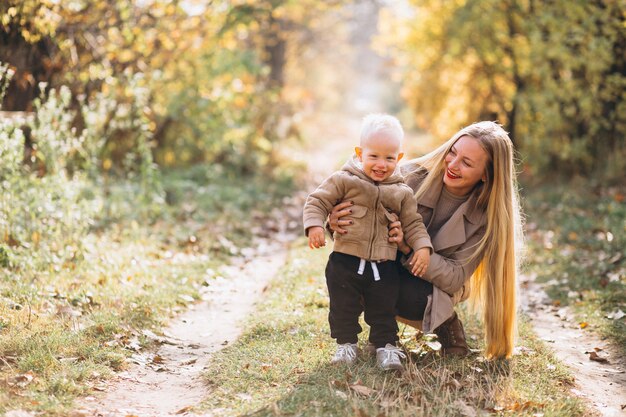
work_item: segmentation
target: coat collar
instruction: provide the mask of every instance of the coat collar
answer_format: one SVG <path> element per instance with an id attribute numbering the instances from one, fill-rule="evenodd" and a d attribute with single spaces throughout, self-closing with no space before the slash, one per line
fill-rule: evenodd
<path id="1" fill-rule="evenodd" d="M 477 207 L 477 201 L 479 194 L 479 188 L 473 190 L 469 198 L 463 203 L 461 205 L 450 220 L 454 218 L 456 214 L 461 214 L 471 223 L 476 225 L 483 222 L 486 216 L 486 212 Z M 427 190 L 420 199 L 419 204 L 430 208 L 434 210 L 441 194 L 443 187 L 443 181 L 435 186 Z"/>

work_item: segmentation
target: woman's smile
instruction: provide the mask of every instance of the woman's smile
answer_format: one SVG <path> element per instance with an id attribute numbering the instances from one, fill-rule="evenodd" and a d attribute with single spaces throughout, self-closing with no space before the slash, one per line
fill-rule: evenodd
<path id="1" fill-rule="evenodd" d="M 460 175 L 457 175 L 453 173 L 453 172 L 448 169 L 446 170 L 446 174 L 449 178 L 453 179 L 457 179 L 460 178 Z"/>

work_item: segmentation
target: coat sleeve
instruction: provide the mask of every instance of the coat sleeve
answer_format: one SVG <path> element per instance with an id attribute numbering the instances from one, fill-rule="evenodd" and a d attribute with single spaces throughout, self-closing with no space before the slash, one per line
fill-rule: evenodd
<path id="1" fill-rule="evenodd" d="M 402 226 L 406 242 L 414 251 L 425 247 L 429 248 L 432 255 L 433 249 L 429 235 L 423 222 L 423 217 L 416 211 L 417 203 L 411 191 L 407 188 L 402 202 L 400 216 L 399 216 Z"/>
<path id="2" fill-rule="evenodd" d="M 329 177 L 313 192 L 308 196 L 303 209 L 303 222 L 305 235 L 308 235 L 308 228 L 318 226 L 324 228 L 327 216 L 333 208 L 344 195 L 344 184 L 341 180 L 341 176 L 340 172 L 336 172 Z"/>
<path id="3" fill-rule="evenodd" d="M 425 274 L 421 277 L 440 289 L 451 295 L 462 289 L 464 284 L 472 275 L 480 263 L 482 256 L 480 256 L 470 259 L 476 250 L 476 246 L 485 233 L 485 227 L 481 227 L 460 246 L 457 250 L 447 257 L 435 252 L 431 256 L 429 265 Z M 403 264 L 407 265 L 403 258 Z"/>

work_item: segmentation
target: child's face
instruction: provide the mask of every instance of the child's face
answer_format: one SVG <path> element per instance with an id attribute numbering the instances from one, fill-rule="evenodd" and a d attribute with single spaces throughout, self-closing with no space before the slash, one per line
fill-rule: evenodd
<path id="1" fill-rule="evenodd" d="M 395 170 L 397 164 L 403 155 L 400 151 L 400 141 L 381 131 L 362 143 L 362 147 L 356 147 L 355 149 L 357 156 L 362 163 L 365 174 L 374 181 L 379 182 L 383 181 L 392 175 Z"/>

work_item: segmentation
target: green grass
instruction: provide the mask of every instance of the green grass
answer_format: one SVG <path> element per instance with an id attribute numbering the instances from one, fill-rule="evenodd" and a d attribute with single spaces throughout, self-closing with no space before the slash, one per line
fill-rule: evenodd
<path id="1" fill-rule="evenodd" d="M 626 312 L 626 187 L 597 186 L 587 181 L 580 180 L 576 183 L 547 185 L 531 189 L 525 193 L 525 209 L 527 217 L 528 261 L 527 268 L 530 274 L 535 274 L 538 281 L 546 284 L 546 291 L 557 305 L 570 306 L 579 322 L 587 324 L 587 331 L 594 331 L 611 340 L 626 353 L 626 318 L 614 319 L 614 313 L 621 311 Z"/>
<path id="2" fill-rule="evenodd" d="M 200 408 L 218 416 L 246 415 L 255 416 L 400 416 L 511 415 L 578 416 L 589 415 L 582 402 L 568 393 L 572 380 L 563 367 L 557 363 L 548 348 L 534 337 L 524 319 L 521 323 L 520 352 L 508 361 L 486 361 L 479 353 L 467 359 L 441 358 L 425 346 L 423 342 L 412 341 L 410 328 L 404 328 L 403 339 L 407 350 L 415 351 L 409 357 L 406 371 L 401 376 L 377 370 L 374 359 L 362 357 L 352 368 L 329 366 L 329 360 L 334 350 L 334 341 L 329 337 L 327 320 L 328 306 L 323 271 L 328 251 L 311 251 L 301 242 L 293 250 L 289 261 L 268 290 L 268 296 L 248 324 L 247 332 L 235 343 L 214 356 L 206 375 L 209 392 Z M 462 312 L 471 344 L 480 349 L 482 337 L 479 324 L 473 316 Z M 360 344 L 364 345 L 365 337 L 362 333 Z"/>
<path id="3" fill-rule="evenodd" d="M 92 386 L 100 384 L 115 371 L 126 368 L 126 358 L 138 348 L 142 351 L 152 348 L 153 342 L 142 334 L 142 330 L 149 329 L 157 333 L 171 316 L 186 309 L 189 303 L 200 298 L 200 292 L 232 257 L 241 255 L 241 248 L 255 245 L 255 237 L 265 231 L 254 230 L 258 223 L 272 223 L 271 209 L 280 203 L 290 189 L 288 184 L 265 186 L 265 179 L 216 178 L 207 167 L 196 167 L 191 170 L 167 173 L 162 180 L 170 199 L 166 207 L 135 207 L 125 183 L 114 185 L 108 203 L 112 217 L 99 219 L 84 237 L 75 257 L 60 257 L 58 262 L 48 262 L 42 257 L 54 252 L 41 253 L 24 246 L 3 246 L 11 261 L 0 265 L 0 381 L 6 381 L 0 390 L 0 414 L 13 409 L 33 410 L 52 416 L 66 414 L 76 396 L 88 394 Z M 50 248 L 56 242 L 45 242 Z"/>

